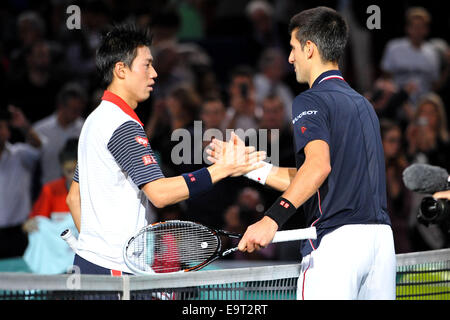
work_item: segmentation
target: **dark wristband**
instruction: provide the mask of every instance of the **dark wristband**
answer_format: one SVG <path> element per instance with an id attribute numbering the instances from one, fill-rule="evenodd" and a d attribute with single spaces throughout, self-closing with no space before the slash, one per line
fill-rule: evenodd
<path id="1" fill-rule="evenodd" d="M 278 225 L 280 229 L 292 215 L 296 213 L 296 209 L 294 205 L 288 200 L 282 197 L 279 197 L 271 207 L 266 211 L 265 216 L 267 216 L 274 220 Z"/>
<path id="2" fill-rule="evenodd" d="M 212 186 L 212 180 L 209 172 L 206 167 L 201 169 L 190 173 L 181 174 L 185 180 L 189 190 L 189 197 L 192 198 L 204 193 L 209 190 Z"/>

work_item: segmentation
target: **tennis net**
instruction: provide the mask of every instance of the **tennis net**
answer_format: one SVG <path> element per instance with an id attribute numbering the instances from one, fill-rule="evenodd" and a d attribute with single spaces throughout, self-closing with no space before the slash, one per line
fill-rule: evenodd
<path id="1" fill-rule="evenodd" d="M 90 300 L 113 299 L 136 300 L 145 299 L 168 300 L 296 300 L 297 280 L 301 270 L 299 264 L 265 266 L 212 270 L 184 273 L 160 274 L 153 276 L 125 276 L 117 277 L 93 275 L 68 274 L 60 275 L 38 275 L 22 273 L 0 273 L 0 299 L 5 300 Z M 397 299 L 427 299 L 450 300 L 450 249 L 438 250 L 397 255 Z"/>

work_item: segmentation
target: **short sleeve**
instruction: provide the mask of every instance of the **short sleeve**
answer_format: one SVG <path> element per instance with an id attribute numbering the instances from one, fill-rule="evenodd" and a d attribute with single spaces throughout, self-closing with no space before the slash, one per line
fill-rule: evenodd
<path id="1" fill-rule="evenodd" d="M 79 174 L 78 167 L 78 163 L 77 163 L 74 174 L 73 179 L 73 181 L 77 182 L 78 184 L 79 182 Z"/>
<path id="2" fill-rule="evenodd" d="M 294 134 L 295 148 L 296 153 L 300 152 L 308 143 L 314 140 L 322 140 L 330 144 L 330 135 L 328 109 L 324 107 L 322 102 L 312 96 L 304 94 L 301 94 L 294 99 L 293 106 L 293 116 L 292 121 Z"/>
<path id="3" fill-rule="evenodd" d="M 133 121 L 127 121 L 115 130 L 109 141 L 107 146 L 114 158 L 120 166 L 131 178 L 134 183 L 139 187 L 141 187 L 147 183 L 164 177 L 144 131 L 140 125 Z"/>

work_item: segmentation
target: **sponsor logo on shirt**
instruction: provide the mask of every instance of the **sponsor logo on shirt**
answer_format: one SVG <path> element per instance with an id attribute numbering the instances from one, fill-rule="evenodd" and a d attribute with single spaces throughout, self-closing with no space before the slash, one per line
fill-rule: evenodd
<path id="1" fill-rule="evenodd" d="M 145 147 L 147 147 L 148 143 L 148 139 L 144 137 L 136 136 L 135 138 L 136 142 L 137 142 Z"/>
<path id="2" fill-rule="evenodd" d="M 145 166 L 148 165 L 152 164 L 156 164 L 157 162 L 155 158 L 153 157 L 155 156 L 150 155 L 146 155 L 142 157 L 143 162 Z"/>
<path id="3" fill-rule="evenodd" d="M 294 124 L 304 116 L 307 115 L 316 115 L 318 111 L 316 110 L 307 110 L 309 111 L 304 111 L 295 117 L 292 122 Z"/>

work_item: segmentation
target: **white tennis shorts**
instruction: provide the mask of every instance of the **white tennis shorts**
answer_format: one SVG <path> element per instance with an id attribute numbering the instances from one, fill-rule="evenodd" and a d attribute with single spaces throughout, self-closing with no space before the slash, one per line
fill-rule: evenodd
<path id="1" fill-rule="evenodd" d="M 301 273 L 298 280 L 297 299 L 302 300 L 394 300 L 396 296 L 396 261 L 392 230 L 390 226 L 386 225 L 374 224 L 376 225 L 345 225 L 324 236 L 318 248 L 302 259 L 301 268 Z"/>

